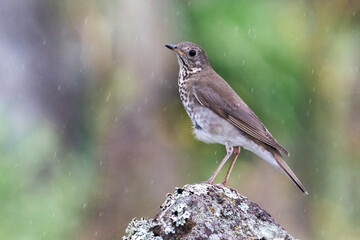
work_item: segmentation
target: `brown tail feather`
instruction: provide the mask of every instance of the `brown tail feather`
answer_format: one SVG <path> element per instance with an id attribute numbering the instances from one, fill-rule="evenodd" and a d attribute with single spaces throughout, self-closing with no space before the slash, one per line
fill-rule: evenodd
<path id="1" fill-rule="evenodd" d="M 292 171 L 283 159 L 281 155 L 278 151 L 279 150 L 276 150 L 272 151 L 272 153 L 275 158 L 281 169 L 297 186 L 304 194 L 308 195 L 308 193 L 303 185 L 300 181 Z"/>

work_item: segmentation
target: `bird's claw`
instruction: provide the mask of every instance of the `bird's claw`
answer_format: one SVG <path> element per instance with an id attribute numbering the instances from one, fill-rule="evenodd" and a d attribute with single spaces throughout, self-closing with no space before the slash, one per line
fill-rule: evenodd
<path id="1" fill-rule="evenodd" d="M 206 184 L 215 185 L 213 181 L 212 181 L 206 180 L 208 181 L 204 181 L 197 183 L 200 184 Z"/>
<path id="2" fill-rule="evenodd" d="M 236 190 L 232 188 L 227 185 L 227 182 L 223 182 L 222 184 L 221 182 L 221 186 L 222 186 L 231 190 L 232 191 L 236 191 Z"/>

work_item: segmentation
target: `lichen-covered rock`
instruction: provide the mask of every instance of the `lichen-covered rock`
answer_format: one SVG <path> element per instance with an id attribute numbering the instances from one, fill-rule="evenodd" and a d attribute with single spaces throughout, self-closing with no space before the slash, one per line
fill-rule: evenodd
<path id="1" fill-rule="evenodd" d="M 186 185 L 181 188 L 177 188 L 173 194 L 168 194 L 166 199 L 159 212 L 154 219 L 147 220 L 141 219 L 133 219 L 126 230 L 127 236 L 122 237 L 125 240 L 139 240 L 152 239 L 156 240 L 179 239 L 208 239 L 212 240 L 237 239 L 260 239 L 264 240 L 271 239 L 284 239 L 289 240 L 294 238 L 290 235 L 278 224 L 274 220 L 267 212 L 234 190 L 229 189 L 220 185 L 198 184 Z"/>

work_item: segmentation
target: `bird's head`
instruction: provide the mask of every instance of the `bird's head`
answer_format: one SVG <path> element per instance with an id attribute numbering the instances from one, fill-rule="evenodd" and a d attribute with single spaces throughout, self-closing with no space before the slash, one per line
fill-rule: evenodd
<path id="1" fill-rule="evenodd" d="M 210 65 L 206 52 L 198 45 L 191 42 L 181 42 L 176 45 L 168 44 L 164 45 L 175 52 L 177 56 L 180 67 L 180 68 L 184 68 L 193 73 L 198 72 L 207 67 L 210 66 Z"/>

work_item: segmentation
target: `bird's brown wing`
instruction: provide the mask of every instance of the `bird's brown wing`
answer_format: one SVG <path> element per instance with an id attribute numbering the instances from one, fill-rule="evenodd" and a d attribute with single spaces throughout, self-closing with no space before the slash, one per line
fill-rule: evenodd
<path id="1" fill-rule="evenodd" d="M 194 88 L 194 94 L 200 104 L 207 107 L 215 112 L 215 113 L 224 118 L 229 122 L 241 130 L 258 140 L 280 151 L 289 156 L 289 152 L 277 142 L 256 115 L 227 83 L 227 82 L 214 72 L 217 78 L 216 81 L 210 81 L 203 75 Z"/>

